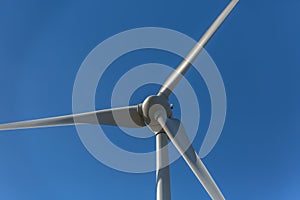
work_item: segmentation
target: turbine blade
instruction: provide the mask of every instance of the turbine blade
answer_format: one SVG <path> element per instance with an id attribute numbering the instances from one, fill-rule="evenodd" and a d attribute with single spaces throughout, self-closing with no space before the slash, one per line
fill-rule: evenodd
<path id="1" fill-rule="evenodd" d="M 226 18 L 230 13 L 238 2 L 240 0 L 232 0 L 218 17 L 209 28 L 202 37 L 193 48 L 186 57 L 179 65 L 175 70 L 167 79 L 164 83 L 159 92 L 158 95 L 164 95 L 168 98 L 171 93 L 176 86 L 180 81 L 185 74 L 189 69 L 193 63 L 204 47 L 217 30 L 219 28 Z"/>
<path id="2" fill-rule="evenodd" d="M 62 116 L 41 119 L 25 121 L 11 123 L 5 124 L 0 124 L 0 130 L 14 130 L 18 129 L 39 128 L 46 127 L 65 126 L 79 124 L 99 124 L 115 126 L 119 126 L 135 128 L 145 126 L 144 121 L 139 112 L 139 106 L 138 105 L 134 106 L 131 106 L 102 110 L 91 112 L 77 114 Z"/>
<path id="3" fill-rule="evenodd" d="M 164 130 L 175 147 L 180 153 L 195 175 L 200 182 L 213 200 L 223 200 L 225 199 L 223 195 L 210 174 L 205 166 L 198 156 L 191 144 L 186 133 L 184 128 L 182 124 L 179 120 L 166 118 L 159 116 L 157 120 Z"/>

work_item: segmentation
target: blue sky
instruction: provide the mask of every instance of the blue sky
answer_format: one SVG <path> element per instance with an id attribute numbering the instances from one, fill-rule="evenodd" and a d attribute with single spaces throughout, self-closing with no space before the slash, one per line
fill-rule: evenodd
<path id="1" fill-rule="evenodd" d="M 219 185 L 227 199 L 296 199 L 300 198 L 299 123 L 299 76 L 300 29 L 299 12 L 300 2 L 295 0 L 282 1 L 270 0 L 261 1 L 257 0 L 249 1 L 242 0 L 232 14 L 210 42 L 206 48 L 218 66 L 226 86 L 228 111 L 223 133 L 215 148 L 204 161 Z M 151 26 L 170 28 L 182 32 L 195 39 L 199 38 L 228 1 L 156 1 L 51 1 L 45 2 L 29 0 L 30 1 L 2 1 L 0 9 L 0 123 L 72 113 L 72 91 L 76 73 L 85 57 L 97 44 L 116 33 L 133 28 Z M 155 173 L 139 174 L 129 174 L 110 169 L 92 157 L 82 145 L 74 127 L 61 127 L 41 129 L 0 132 L 0 199 L 12 200 L 27 199 L 155 199 Z M 182 159 L 171 165 L 171 186 L 173 199 L 210 199 L 202 187 L 190 171 Z M 161 55 L 156 52 L 140 52 L 123 59 L 124 63 L 116 62 L 116 66 L 121 65 L 131 66 L 133 58 L 146 63 L 150 61 L 163 62 L 175 67 L 178 60 Z M 111 138 L 129 150 L 135 144 L 140 151 L 144 146 L 150 149 L 155 145 L 153 140 L 140 143 L 128 139 L 120 140 L 115 136 L 122 134 L 118 129 L 105 127 L 115 135 Z M 142 100 L 147 93 L 154 92 L 155 86 L 146 91 L 142 91 L 136 96 Z M 206 100 L 208 95 L 202 82 L 203 89 L 199 89 L 199 96 Z M 203 137 L 200 132 L 194 145 L 199 149 Z M 200 81 L 188 72 L 187 77 L 193 82 Z M 204 117 L 209 118 L 209 109 L 204 108 Z M 97 93 L 97 99 L 108 98 Z M 98 108 L 103 108 L 107 105 L 99 103 Z"/>

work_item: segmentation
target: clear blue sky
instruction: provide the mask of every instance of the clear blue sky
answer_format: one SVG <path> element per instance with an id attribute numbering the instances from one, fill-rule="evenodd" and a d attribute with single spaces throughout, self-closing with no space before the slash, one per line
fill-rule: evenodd
<path id="1" fill-rule="evenodd" d="M 300 48 L 300 2 L 296 0 L 279 1 L 275 0 L 242 0 L 237 7 L 206 48 L 217 64 L 224 80 L 227 94 L 228 108 L 226 123 L 221 137 L 215 148 L 204 161 L 216 179 L 227 199 L 237 200 L 270 199 L 300 199 L 300 170 L 300 135 L 299 82 L 300 64 L 299 56 Z M 72 113 L 72 91 L 76 73 L 82 61 L 95 46 L 110 36 L 128 29 L 149 26 L 170 28 L 186 34 L 197 40 L 212 21 L 228 2 L 224 0 L 181 1 L 177 0 L 159 1 L 49 1 L 45 2 L 32 0 L 24 1 L 1 1 L 0 12 L 0 123 Z M 74 127 L 61 127 L 31 130 L 8 131 L 0 133 L 0 199 L 10 200 L 97 199 L 155 199 L 155 173 L 139 174 L 129 174 L 110 169 L 93 158 L 82 145 Z M 171 165 L 171 183 L 173 199 L 210 199 L 182 159 Z M 140 62 L 163 62 L 175 66 L 176 62 L 165 58 L 161 55 L 156 58 L 151 57 L 146 53 L 136 53 Z M 131 149 L 133 144 L 151 149 L 155 143 L 152 139 L 140 144 L 122 136 L 123 141 L 117 140 L 125 148 Z M 122 65 L 132 66 L 131 59 L 124 58 Z M 199 149 L 202 137 L 200 133 L 195 146 Z M 121 135 L 118 129 L 111 129 L 112 134 Z M 98 108 L 105 108 L 105 104 L 99 104 Z M 193 82 L 193 76 L 189 73 Z"/>

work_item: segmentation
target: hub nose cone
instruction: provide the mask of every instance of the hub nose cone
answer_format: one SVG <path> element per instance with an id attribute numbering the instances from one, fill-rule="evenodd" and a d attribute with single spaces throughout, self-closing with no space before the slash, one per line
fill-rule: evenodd
<path id="1" fill-rule="evenodd" d="M 151 123 L 156 122 L 155 115 L 157 112 L 165 113 L 166 117 L 170 118 L 172 116 L 172 112 L 170 104 L 169 104 L 167 99 L 163 96 L 156 96 L 152 95 L 154 96 L 150 96 L 145 99 L 142 105 L 143 116 L 145 120 L 145 123 L 149 125 Z"/>

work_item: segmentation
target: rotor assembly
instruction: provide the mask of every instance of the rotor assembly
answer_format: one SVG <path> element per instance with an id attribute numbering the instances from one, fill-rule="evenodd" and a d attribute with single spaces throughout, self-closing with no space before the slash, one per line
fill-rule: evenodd
<path id="1" fill-rule="evenodd" d="M 0 124 L 0 131 L 22 129 L 74 125 L 99 124 L 113 126 L 133 128 L 139 128 L 147 125 L 155 135 L 156 141 L 156 200 L 171 200 L 170 185 L 169 160 L 168 157 L 168 140 L 173 144 L 204 188 L 213 200 L 224 200 L 225 198 L 214 180 L 194 149 L 192 145 L 181 121 L 173 117 L 172 112 L 172 105 L 168 101 L 169 96 L 185 74 L 189 70 L 193 63 L 204 47 L 231 12 L 238 2 L 238 0 L 231 0 L 230 2 L 184 59 L 170 75 L 163 84 L 157 94 L 146 98 L 141 104 L 88 112 L 41 119 L 16 122 L 5 124 Z"/>

